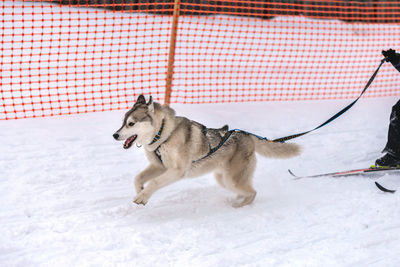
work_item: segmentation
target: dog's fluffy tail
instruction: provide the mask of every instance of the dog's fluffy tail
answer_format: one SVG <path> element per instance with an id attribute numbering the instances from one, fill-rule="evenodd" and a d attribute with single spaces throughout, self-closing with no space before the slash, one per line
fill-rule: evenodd
<path id="1" fill-rule="evenodd" d="M 257 153 L 265 157 L 274 158 L 288 158 L 300 155 L 301 151 L 301 147 L 297 144 L 291 143 L 283 143 L 264 140 L 258 138 L 254 136 L 252 136 L 253 141 L 254 139 L 255 145 L 255 149 Z"/>

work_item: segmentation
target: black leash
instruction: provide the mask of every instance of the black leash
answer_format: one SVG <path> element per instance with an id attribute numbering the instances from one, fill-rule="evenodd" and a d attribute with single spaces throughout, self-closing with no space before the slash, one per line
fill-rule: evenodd
<path id="1" fill-rule="evenodd" d="M 311 130 L 304 132 L 284 137 L 272 140 L 272 142 L 283 142 L 299 137 L 316 130 L 326 125 L 334 120 L 340 116 L 352 107 L 361 97 L 366 91 L 372 83 L 375 78 L 381 67 L 388 59 L 384 58 L 367 83 L 359 96 L 351 103 L 333 116 L 325 122 L 317 127 Z M 221 139 L 219 144 L 212 149 L 211 146 L 209 151 L 206 155 L 199 159 L 192 162 L 195 163 L 207 158 L 213 154 L 222 147 L 225 143 L 231 136 L 234 132 L 240 132 L 257 137 L 258 139 L 263 140 L 270 141 L 265 137 L 264 137 L 251 133 L 238 129 L 230 130 L 225 133 L 225 135 Z M 151 144 L 155 142 L 160 138 L 162 130 L 164 125 L 164 120 L 161 127 L 159 132 L 153 140 Z M 158 150 L 159 146 L 155 151 L 156 156 L 162 161 L 160 153 Z M 205 126 L 202 126 L 202 132 L 205 136 L 208 130 Z"/>
<path id="2" fill-rule="evenodd" d="M 317 127 L 311 130 L 296 134 L 276 139 L 272 140 L 274 142 L 283 142 L 302 136 L 306 134 L 314 131 L 328 124 L 339 117 L 340 116 L 351 108 L 361 97 L 366 91 L 372 83 L 381 67 L 387 60 L 388 59 L 384 58 L 369 80 L 359 96 L 351 103 L 333 116 L 325 122 L 320 125 Z"/>

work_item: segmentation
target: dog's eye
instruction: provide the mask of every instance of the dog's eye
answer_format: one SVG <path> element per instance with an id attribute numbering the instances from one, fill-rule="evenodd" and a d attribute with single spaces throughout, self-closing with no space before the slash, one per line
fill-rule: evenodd
<path id="1" fill-rule="evenodd" d="M 133 122 L 129 122 L 128 125 L 129 126 L 133 126 L 135 124 Z"/>

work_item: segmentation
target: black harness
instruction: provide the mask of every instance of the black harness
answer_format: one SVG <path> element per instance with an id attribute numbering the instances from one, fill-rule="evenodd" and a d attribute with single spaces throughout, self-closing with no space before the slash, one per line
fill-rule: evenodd
<path id="1" fill-rule="evenodd" d="M 223 137 L 221 137 L 221 139 L 218 145 L 213 148 L 212 148 L 210 144 L 209 145 L 209 151 L 206 155 L 199 159 L 193 161 L 192 163 L 195 163 L 200 161 L 210 156 L 216 152 L 217 150 L 221 148 L 234 132 L 240 131 L 249 134 L 253 135 L 261 139 L 268 140 L 268 139 L 258 136 L 254 134 L 243 131 L 238 129 L 234 129 L 234 130 L 227 131 Z M 164 120 L 163 120 L 159 130 L 158 132 L 149 145 L 151 145 L 158 141 L 161 137 L 164 127 Z M 161 163 L 163 163 L 162 158 L 162 156 L 160 150 L 161 146 L 169 139 L 167 139 L 158 146 L 154 151 L 155 156 L 158 158 Z M 206 126 L 202 125 L 201 125 L 202 129 L 201 131 L 205 138 L 208 132 L 208 128 Z"/>
<path id="2" fill-rule="evenodd" d="M 161 163 L 163 163 L 160 151 L 159 150 L 159 149 L 161 145 L 155 149 L 154 152 L 154 153 Z"/>

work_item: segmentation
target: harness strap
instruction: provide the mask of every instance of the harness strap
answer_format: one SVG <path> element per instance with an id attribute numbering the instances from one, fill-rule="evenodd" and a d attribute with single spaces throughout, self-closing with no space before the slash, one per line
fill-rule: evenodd
<path id="1" fill-rule="evenodd" d="M 231 131 L 239 131 L 245 133 L 245 134 L 254 136 L 261 140 L 270 141 L 268 138 L 257 135 L 253 133 L 248 132 L 243 130 L 238 129 L 235 129 Z"/>
<path id="2" fill-rule="evenodd" d="M 234 129 L 226 132 L 225 134 L 221 139 L 218 145 L 213 148 L 212 149 L 210 145 L 210 149 L 208 153 L 203 157 L 197 160 L 196 160 L 192 162 L 196 162 L 204 159 L 210 156 L 220 149 L 231 136 L 234 132 L 241 132 L 248 135 L 252 135 L 258 138 L 258 139 L 267 141 L 269 140 L 265 137 L 260 136 L 243 130 L 238 129 Z"/>
<path id="3" fill-rule="evenodd" d="M 164 120 L 163 118 L 162 124 L 159 131 L 152 141 L 149 145 L 153 144 L 161 138 L 161 136 L 164 126 Z M 163 163 L 162 158 L 162 156 L 159 150 L 162 144 L 166 142 L 164 142 L 161 144 L 153 151 L 154 153 L 160 161 L 162 163 Z M 208 132 L 208 128 L 206 126 L 202 125 L 201 124 L 202 129 L 201 131 L 204 136 L 206 136 Z M 217 148 L 213 148 L 216 149 L 212 152 L 210 152 L 214 149 L 211 149 L 211 145 L 209 143 L 210 151 L 205 157 L 209 156 L 210 155 L 216 151 L 219 147 Z M 223 144 L 219 145 L 222 146 L 222 145 Z"/>
<path id="4" fill-rule="evenodd" d="M 223 146 L 224 144 L 229 138 L 233 133 L 234 132 L 238 130 L 236 128 L 235 130 L 231 130 L 226 132 L 225 134 L 221 139 L 220 143 L 216 146 L 213 148 L 210 147 L 210 149 L 208 153 L 206 155 L 199 159 L 193 161 L 193 163 L 200 161 L 210 156 Z"/>
<path id="5" fill-rule="evenodd" d="M 155 154 L 162 164 L 163 164 L 163 163 L 160 151 L 159 150 L 160 146 L 158 147 L 154 150 L 154 154 Z"/>

